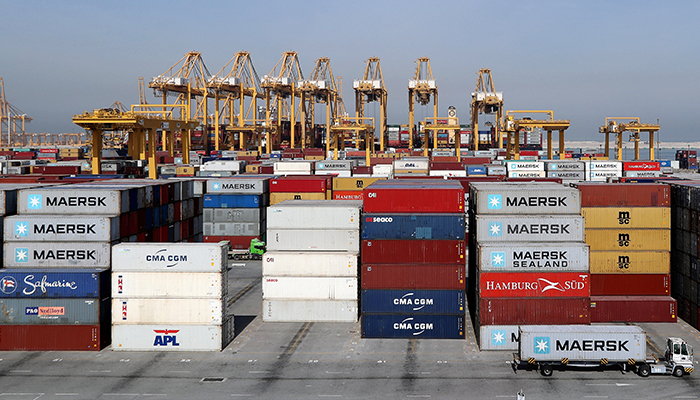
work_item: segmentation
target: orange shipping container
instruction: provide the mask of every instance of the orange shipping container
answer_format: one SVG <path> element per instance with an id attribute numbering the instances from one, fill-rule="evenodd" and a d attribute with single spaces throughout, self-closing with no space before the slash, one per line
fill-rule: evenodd
<path id="1" fill-rule="evenodd" d="M 593 274 L 670 274 L 670 252 L 666 251 L 590 251 L 590 272 Z"/>
<path id="2" fill-rule="evenodd" d="M 585 219 L 585 229 L 598 228 L 641 228 L 664 229 L 670 229 L 671 214 L 670 207 L 582 207 L 581 212 Z"/>

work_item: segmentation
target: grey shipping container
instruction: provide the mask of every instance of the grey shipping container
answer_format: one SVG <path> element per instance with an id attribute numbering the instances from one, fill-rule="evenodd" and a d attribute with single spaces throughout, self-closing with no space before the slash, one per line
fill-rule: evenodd
<path id="1" fill-rule="evenodd" d="M 269 207 L 267 211 L 267 228 L 286 229 L 360 229 L 360 210 L 362 206 L 362 201 L 329 200 L 287 200 Z"/>
<path id="2" fill-rule="evenodd" d="M 315 170 L 332 170 L 336 171 L 343 170 L 351 170 L 354 164 L 352 160 L 327 160 L 323 161 L 317 161 L 315 164 Z"/>
<path id="3" fill-rule="evenodd" d="M 480 271 L 521 272 L 541 271 L 559 272 L 589 272 L 589 246 L 584 243 L 500 243 L 477 243 L 477 256 L 478 264 Z"/>
<path id="4" fill-rule="evenodd" d="M 581 199 L 580 192 L 576 189 L 554 184 L 532 184 L 524 185 L 493 182 L 494 183 L 471 183 L 470 200 L 474 206 L 477 214 L 580 214 L 581 206 Z"/>
<path id="5" fill-rule="evenodd" d="M 4 247 L 4 267 L 57 267 L 68 268 L 83 267 L 98 268 L 110 266 L 111 243 L 98 242 L 5 242 Z"/>
<path id="6" fill-rule="evenodd" d="M 581 181 L 585 180 L 586 175 L 585 171 L 575 171 L 557 170 L 547 172 L 547 177 L 564 179 L 567 180 L 577 180 Z"/>
<path id="7" fill-rule="evenodd" d="M 479 334 L 480 350 L 518 350 L 519 340 L 519 325 L 481 325 Z"/>
<path id="8" fill-rule="evenodd" d="M 585 164 L 581 162 L 577 161 L 545 161 L 545 171 L 562 171 L 560 172 L 569 171 L 585 171 Z"/>
<path id="9" fill-rule="evenodd" d="M 269 193 L 269 178 L 249 177 L 235 177 L 237 178 L 223 179 L 211 179 L 207 180 L 206 192 L 210 194 L 223 193 L 259 194 Z"/>
<path id="10" fill-rule="evenodd" d="M 358 252 L 360 247 L 360 239 L 359 230 L 344 230 L 322 229 L 313 230 L 309 229 L 268 229 L 267 234 L 267 250 L 272 251 L 335 251 Z"/>
<path id="11" fill-rule="evenodd" d="M 110 308 L 111 304 L 110 298 L 106 297 L 104 299 L 86 298 L 0 298 L 0 324 L 23 325 L 97 325 L 103 323 L 109 323 L 111 316 Z"/>
<path id="12" fill-rule="evenodd" d="M 476 242 L 584 242 L 584 218 L 579 215 L 493 215 L 491 216 L 476 216 Z"/>
<path id="13" fill-rule="evenodd" d="M 264 223 L 256 222 L 203 222 L 203 232 L 205 236 L 260 236 L 262 231 L 264 233 Z"/>
<path id="14" fill-rule="evenodd" d="M 129 188 L 119 189 L 112 189 L 94 185 L 90 188 L 78 188 L 74 187 L 57 189 L 53 188 L 33 189 L 25 189 L 20 191 L 18 195 L 18 214 L 70 214 L 115 215 L 130 211 Z"/>
<path id="15" fill-rule="evenodd" d="M 15 215 L 4 219 L 4 241 L 59 241 L 82 242 L 110 242 L 118 240 L 120 236 L 119 217 L 109 217 L 74 215 Z"/>
<path id="16" fill-rule="evenodd" d="M 266 219 L 266 214 L 267 208 L 204 208 L 203 213 L 204 222 L 259 222 Z"/>

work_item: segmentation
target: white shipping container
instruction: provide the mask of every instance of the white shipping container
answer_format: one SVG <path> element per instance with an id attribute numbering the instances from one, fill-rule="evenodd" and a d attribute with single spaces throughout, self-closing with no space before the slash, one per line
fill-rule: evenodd
<path id="1" fill-rule="evenodd" d="M 208 161 L 200 166 L 200 171 L 229 171 L 237 173 L 243 172 L 245 169 L 246 162 L 239 160 L 218 160 L 214 161 Z"/>
<path id="2" fill-rule="evenodd" d="M 521 215 L 517 216 L 511 215 L 494 215 L 490 216 L 476 216 L 476 239 L 478 243 L 487 242 L 584 242 L 584 221 L 581 215 Z"/>
<path id="3" fill-rule="evenodd" d="M 359 230 L 348 230 L 326 229 L 309 230 L 299 229 L 267 229 L 267 250 L 272 251 L 341 251 L 358 253 L 360 245 L 360 239 Z"/>
<path id="4" fill-rule="evenodd" d="M 515 178 L 535 178 L 546 177 L 546 172 L 544 171 L 531 171 L 520 170 L 516 171 L 509 171 L 507 175 L 508 177 Z"/>
<path id="5" fill-rule="evenodd" d="M 484 325 L 480 327 L 480 348 L 482 351 L 487 350 L 517 350 L 519 342 L 519 325 Z"/>
<path id="6" fill-rule="evenodd" d="M 360 225 L 362 201 L 338 200 L 287 200 L 267 208 L 267 229 L 335 229 L 358 230 Z"/>
<path id="7" fill-rule="evenodd" d="M 222 351 L 234 339 L 234 319 L 229 316 L 222 325 L 193 325 L 171 324 L 147 325 L 112 325 L 112 351 Z"/>
<path id="8" fill-rule="evenodd" d="M 430 170 L 429 172 L 429 176 L 433 176 L 454 177 L 466 177 L 467 175 L 467 171 L 465 170 Z"/>
<path id="9" fill-rule="evenodd" d="M 279 161 L 274 163 L 274 167 L 273 168 L 274 174 L 279 174 L 296 175 L 294 174 L 308 175 L 312 173 L 313 169 L 313 161 Z"/>
<path id="10" fill-rule="evenodd" d="M 640 178 L 645 177 L 657 177 L 661 176 L 661 171 L 624 171 L 622 176 L 629 177 L 636 177 Z"/>
<path id="11" fill-rule="evenodd" d="M 584 161 L 586 171 L 601 170 L 609 170 L 622 171 L 622 162 L 614 160 L 609 160 L 605 161 Z"/>
<path id="12" fill-rule="evenodd" d="M 621 169 L 619 170 L 607 170 L 599 169 L 601 170 L 595 169 L 597 170 L 586 170 L 586 181 L 607 181 L 608 178 L 612 178 L 621 177 L 622 173 Z"/>
<path id="13" fill-rule="evenodd" d="M 4 241 L 63 241 L 86 242 L 110 242 L 118 240 L 120 236 L 119 217 L 109 217 L 74 215 L 14 215 L 4 219 Z"/>
<path id="14" fill-rule="evenodd" d="M 260 236 L 263 231 L 264 233 L 264 223 L 256 222 L 203 222 L 203 232 L 205 236 Z"/>
<path id="15" fill-rule="evenodd" d="M 305 299 L 328 300 L 358 300 L 358 279 L 347 277 L 308 277 L 286 276 L 262 276 L 262 296 L 264 300 L 281 299 Z"/>
<path id="16" fill-rule="evenodd" d="M 335 175 L 338 177 L 351 177 L 352 175 L 352 171 L 350 170 L 316 170 L 314 175 Z"/>
<path id="17" fill-rule="evenodd" d="M 589 246 L 584 243 L 553 243 L 477 243 L 477 265 L 480 270 L 486 272 L 570 272 L 589 272 Z"/>
<path id="18" fill-rule="evenodd" d="M 238 176 L 240 177 L 213 179 L 208 179 L 206 183 L 206 190 L 208 194 L 225 193 L 256 194 L 263 194 L 269 192 L 269 178 Z"/>
<path id="19" fill-rule="evenodd" d="M 391 176 L 393 172 L 393 165 L 391 164 L 378 164 L 373 166 L 372 167 L 372 173 L 373 175 L 382 176 Z"/>
<path id="20" fill-rule="evenodd" d="M 535 171 L 544 171 L 544 162 L 539 161 L 515 160 L 508 160 L 503 162 L 509 172 L 526 171 L 530 172 Z"/>
<path id="21" fill-rule="evenodd" d="M 161 271 L 153 272 L 118 272 L 112 273 L 112 298 L 204 298 L 221 299 L 226 297 L 228 288 L 227 279 L 228 274 L 226 269 L 221 272 L 165 272 Z"/>
<path id="22" fill-rule="evenodd" d="M 322 252 L 281 252 L 269 251 L 264 254 L 262 262 L 262 272 L 263 276 L 310 276 L 358 277 L 358 253 Z"/>
<path id="23" fill-rule="evenodd" d="M 266 220 L 266 208 L 203 208 L 203 222 L 260 222 Z"/>
<path id="24" fill-rule="evenodd" d="M 93 184 L 91 188 L 82 188 L 73 187 L 69 189 L 63 186 L 59 189 L 50 187 L 38 189 L 22 189 L 17 196 L 17 208 L 18 214 L 62 214 L 73 215 L 79 213 L 85 215 L 116 215 L 130 211 L 129 189 L 114 189 L 101 187 Z"/>
<path id="25" fill-rule="evenodd" d="M 429 159 L 420 159 L 416 160 L 410 159 L 404 159 L 400 160 L 393 160 L 393 170 L 417 170 L 421 171 L 429 169 Z"/>
<path id="26" fill-rule="evenodd" d="M 221 325 L 224 320 L 226 306 L 225 299 L 199 299 L 165 298 L 155 299 L 133 298 L 112 298 L 112 321 L 113 325 L 126 324 L 166 324 Z"/>
<path id="27" fill-rule="evenodd" d="M 345 300 L 263 300 L 263 322 L 358 322 L 358 302 Z"/>
<path id="28" fill-rule="evenodd" d="M 351 170 L 354 164 L 353 160 L 326 160 L 322 161 L 315 161 L 315 170 L 317 174 L 322 170 L 324 171 L 328 170 L 337 171 Z"/>
<path id="29" fill-rule="evenodd" d="M 561 185 L 549 183 L 529 183 L 525 185 L 518 183 L 486 182 L 482 183 L 471 183 L 470 198 L 477 214 L 581 214 L 581 198 L 579 190 Z"/>
<path id="30" fill-rule="evenodd" d="M 4 267 L 15 267 L 78 268 L 86 267 L 93 268 L 108 268 L 110 264 L 110 257 L 111 247 L 110 243 L 92 242 L 4 242 Z"/>
<path id="31" fill-rule="evenodd" d="M 584 163 L 577 161 L 562 161 L 556 160 L 558 161 L 544 161 L 545 165 L 545 171 L 556 171 L 560 172 L 565 171 L 584 171 L 585 167 Z"/>
<path id="32" fill-rule="evenodd" d="M 547 177 L 558 178 L 563 180 L 574 181 L 584 181 L 586 177 L 586 171 L 573 171 L 558 170 L 554 171 L 547 171 Z"/>
<path id="33" fill-rule="evenodd" d="M 490 176 L 502 176 L 507 174 L 507 170 L 505 166 L 495 166 L 487 165 L 487 175 Z"/>
<path id="34" fill-rule="evenodd" d="M 227 267 L 229 245 L 227 241 L 217 243 L 122 243 L 112 247 L 112 268 L 113 272 L 130 271 L 142 271 L 146 272 L 155 271 L 188 272 L 219 272 Z"/>

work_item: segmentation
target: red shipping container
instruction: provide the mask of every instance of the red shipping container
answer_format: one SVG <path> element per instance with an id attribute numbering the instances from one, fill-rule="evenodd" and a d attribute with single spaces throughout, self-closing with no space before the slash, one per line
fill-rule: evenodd
<path id="1" fill-rule="evenodd" d="M 273 174 L 274 172 L 274 166 L 270 165 L 263 165 L 258 168 L 258 173 L 261 174 Z"/>
<path id="2" fill-rule="evenodd" d="M 281 192 L 290 193 L 288 192 L 307 193 L 311 193 L 326 192 L 326 190 L 332 188 L 332 178 L 323 176 L 290 176 L 270 180 L 269 187 L 271 193 Z"/>
<path id="3" fill-rule="evenodd" d="M 119 215 L 120 233 L 120 238 L 124 238 L 130 235 L 129 228 L 129 213 L 123 213 Z"/>
<path id="4" fill-rule="evenodd" d="M 434 161 L 429 162 L 429 170 L 465 170 L 465 165 L 460 162 L 450 162 Z"/>
<path id="5" fill-rule="evenodd" d="M 362 240 L 361 257 L 363 263 L 370 264 L 412 264 L 416 263 L 439 264 L 449 264 L 454 263 L 464 265 L 465 261 L 466 242 L 459 240 Z"/>
<path id="6" fill-rule="evenodd" d="M 491 160 L 492 161 L 490 157 L 461 157 L 461 160 L 462 164 L 467 165 L 476 165 L 491 164 Z"/>
<path id="7" fill-rule="evenodd" d="M 520 298 L 480 299 L 478 312 L 480 325 L 549 325 L 590 324 L 590 316 L 589 312 L 590 302 L 589 297 L 583 298 L 552 298 L 542 299 Z"/>
<path id="8" fill-rule="evenodd" d="M 5 351 L 13 350 L 34 351 L 98 351 L 109 345 L 111 333 L 109 323 L 103 326 L 95 325 L 0 325 L 0 350 Z"/>
<path id="9" fill-rule="evenodd" d="M 363 191 L 333 191 L 333 200 L 363 200 Z"/>
<path id="10" fill-rule="evenodd" d="M 440 163 L 445 162 L 454 163 L 452 162 L 457 162 L 461 163 L 456 156 L 432 156 L 431 154 L 431 161 Z M 464 168 L 463 164 L 462 166 L 462 170 Z"/>
<path id="11" fill-rule="evenodd" d="M 591 274 L 590 279 L 590 296 L 649 296 L 670 295 L 670 274 Z"/>
<path id="12" fill-rule="evenodd" d="M 45 166 L 33 166 L 33 173 L 44 174 L 52 174 L 73 175 L 77 175 L 81 173 L 80 166 L 52 166 L 49 165 Z"/>
<path id="13" fill-rule="evenodd" d="M 471 177 L 449 177 L 446 179 L 453 181 L 459 181 L 465 191 L 469 192 L 469 182 L 499 182 L 504 180 L 505 176 L 473 176 Z"/>
<path id="14" fill-rule="evenodd" d="M 380 213 L 384 212 L 401 213 L 464 213 L 464 189 L 459 182 L 439 180 L 427 180 L 423 179 L 418 181 L 404 180 L 379 180 L 364 189 L 363 210 L 368 213 Z"/>
<path id="15" fill-rule="evenodd" d="M 670 206 L 670 188 L 668 185 L 655 183 L 647 184 L 640 183 L 630 184 L 621 183 L 617 184 L 601 183 L 581 183 L 576 185 L 581 193 L 581 207 L 612 207 L 616 206 L 633 207 L 643 207 Z"/>
<path id="16" fill-rule="evenodd" d="M 589 275 L 584 273 L 568 272 L 538 272 L 534 271 L 529 273 L 514 272 L 510 273 L 502 272 L 491 272 L 481 273 L 479 278 L 480 291 L 478 295 L 482 298 L 505 298 L 528 297 L 532 298 L 547 297 L 589 297 Z"/>
<path id="17" fill-rule="evenodd" d="M 38 151 L 41 153 L 50 153 L 55 154 L 59 152 L 60 151 L 56 148 L 43 148 Z"/>
<path id="18" fill-rule="evenodd" d="M 370 166 L 380 165 L 385 164 L 393 164 L 394 158 L 384 157 L 374 157 L 370 158 Z"/>
<path id="19" fill-rule="evenodd" d="M 356 166 L 352 167 L 352 173 L 353 175 L 360 174 L 372 174 L 372 167 L 362 166 Z"/>
<path id="20" fill-rule="evenodd" d="M 676 300 L 669 296 L 591 296 L 591 323 L 625 322 L 638 323 L 651 322 L 677 322 L 677 305 Z"/>
<path id="21" fill-rule="evenodd" d="M 362 264 L 360 281 L 363 289 L 423 289 L 446 290 L 465 290 L 465 266 L 453 264 Z"/>
<path id="22" fill-rule="evenodd" d="M 203 236 L 203 242 L 208 243 L 217 243 L 221 241 L 229 241 L 231 249 L 249 249 L 251 240 L 254 238 L 257 238 L 257 236 Z"/>
<path id="23" fill-rule="evenodd" d="M 521 150 L 520 152 L 519 150 L 519 154 L 523 156 L 538 156 L 538 151 L 536 150 Z"/>
<path id="24" fill-rule="evenodd" d="M 623 171 L 660 171 L 660 163 L 651 161 L 627 161 L 623 163 Z"/>

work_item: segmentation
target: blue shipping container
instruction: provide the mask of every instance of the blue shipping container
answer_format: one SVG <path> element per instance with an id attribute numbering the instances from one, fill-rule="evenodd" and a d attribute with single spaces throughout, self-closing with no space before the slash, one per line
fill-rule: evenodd
<path id="1" fill-rule="evenodd" d="M 465 293 L 461 290 L 363 290 L 361 297 L 361 312 L 363 315 L 367 313 L 404 314 L 435 314 L 464 315 L 465 309 Z"/>
<path id="2" fill-rule="evenodd" d="M 111 298 L 100 299 L 70 298 L 0 298 L 0 307 L 3 311 L 0 315 L 0 324 L 5 325 L 87 325 L 110 324 L 111 320 Z"/>
<path id="3" fill-rule="evenodd" d="M 206 208 L 259 208 L 263 206 L 263 195 L 233 194 L 208 194 L 204 196 L 204 202 L 203 206 Z"/>
<path id="4" fill-rule="evenodd" d="M 671 161 L 669 160 L 665 160 L 663 161 L 657 161 L 660 163 L 660 167 L 671 167 Z"/>
<path id="5" fill-rule="evenodd" d="M 361 318 L 362 338 L 418 338 L 441 339 L 464 339 L 465 320 L 464 315 L 417 315 L 395 314 L 363 314 Z"/>
<path id="6" fill-rule="evenodd" d="M 364 214 L 362 226 L 362 239 L 427 239 L 450 240 L 465 240 L 465 225 L 464 214 Z"/>
<path id="7" fill-rule="evenodd" d="M 487 173 L 487 168 L 484 166 L 467 166 L 467 174 L 470 176 L 486 175 Z"/>
<path id="8" fill-rule="evenodd" d="M 24 268 L 0 269 L 0 297 L 5 298 L 104 298 L 110 297 L 111 285 L 111 274 L 109 269 L 44 269 Z"/>

